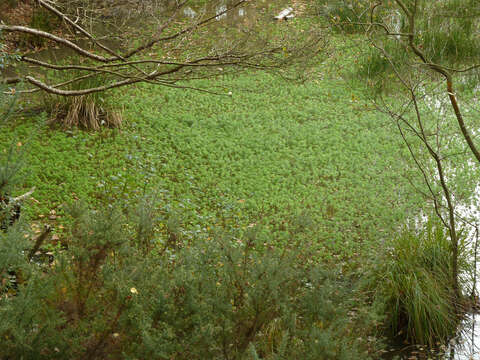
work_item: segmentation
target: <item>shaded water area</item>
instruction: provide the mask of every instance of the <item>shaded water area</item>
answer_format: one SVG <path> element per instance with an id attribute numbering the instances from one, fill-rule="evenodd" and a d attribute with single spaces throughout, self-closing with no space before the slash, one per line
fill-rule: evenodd
<path id="1" fill-rule="evenodd" d="M 192 26 L 214 15 L 216 20 L 206 25 L 210 28 L 217 26 L 225 27 L 248 28 L 261 18 L 267 18 L 274 21 L 275 12 L 268 12 L 273 3 L 276 11 L 288 5 L 288 1 L 263 1 L 254 7 L 247 3 L 228 11 L 238 0 L 229 0 L 209 1 L 203 6 L 193 7 L 185 6 L 174 12 L 178 2 L 174 0 L 159 0 L 139 1 L 138 6 L 133 9 L 130 1 L 126 0 L 114 3 L 110 6 L 96 12 L 95 16 L 97 20 L 94 25 L 86 26 L 86 30 L 93 34 L 100 43 L 119 53 L 126 51 L 125 40 L 120 36 L 115 36 L 121 28 L 123 34 L 130 30 L 134 33 L 142 29 L 160 27 L 172 16 L 183 22 L 185 27 Z M 73 57 L 77 56 L 76 52 L 69 48 L 57 46 L 53 47 L 46 47 L 34 52 L 26 53 L 29 57 L 42 61 L 52 63 L 59 63 Z M 31 72 L 41 74 L 45 71 L 37 66 L 20 63 L 14 67 L 10 66 L 5 69 L 0 69 L 0 80 L 12 79 Z M 86 39 L 72 41 L 84 49 L 94 49 L 91 41 Z"/>
<path id="2" fill-rule="evenodd" d="M 388 343 L 387 347 L 382 359 L 389 360 L 476 360 L 480 359 L 480 314 L 475 311 L 466 314 L 459 326 L 457 335 L 446 343 L 440 343 L 433 349 L 423 345 L 413 345 L 400 342 L 394 340 Z"/>
<path id="3" fill-rule="evenodd" d="M 438 344 L 438 348 L 434 349 L 419 345 L 411 345 L 392 342 L 383 357 L 384 359 L 393 360 L 395 359 L 408 360 L 475 360 L 480 359 L 480 315 L 476 312 L 466 313 L 465 318 L 461 322 L 458 329 L 458 334 L 446 344 Z"/>

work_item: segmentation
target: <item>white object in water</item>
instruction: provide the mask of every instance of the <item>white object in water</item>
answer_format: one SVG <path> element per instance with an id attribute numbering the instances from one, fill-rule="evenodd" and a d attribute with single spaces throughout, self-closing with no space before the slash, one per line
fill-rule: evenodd
<path id="1" fill-rule="evenodd" d="M 197 13 L 191 8 L 190 7 L 186 7 L 183 12 L 185 16 L 192 18 L 196 17 Z"/>
<path id="2" fill-rule="evenodd" d="M 289 7 L 282 10 L 277 16 L 273 17 L 278 20 L 286 20 L 294 17 L 293 11 L 293 7 Z"/>
<path id="3" fill-rule="evenodd" d="M 216 8 L 216 20 L 220 20 L 228 15 L 226 13 L 227 9 L 227 6 L 225 5 L 221 5 Z"/>

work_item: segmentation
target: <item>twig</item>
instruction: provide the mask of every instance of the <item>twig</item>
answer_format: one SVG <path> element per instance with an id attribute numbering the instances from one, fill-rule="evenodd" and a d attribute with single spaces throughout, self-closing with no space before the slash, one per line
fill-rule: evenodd
<path id="1" fill-rule="evenodd" d="M 79 54 L 97 61 L 100 61 L 105 63 L 110 61 L 104 57 L 94 54 L 82 48 L 70 41 L 66 39 L 52 34 L 47 32 L 22 26 L 18 26 L 0 25 L 0 31 L 13 32 L 19 32 L 37 36 L 45 38 L 64 45 L 65 46 L 70 48 L 75 51 Z"/>
<path id="2" fill-rule="evenodd" d="M 476 292 L 477 272 L 477 252 L 478 248 L 479 232 L 478 224 L 476 224 L 475 227 L 475 237 L 474 256 L 474 269 L 473 284 L 471 296 L 472 300 L 475 299 Z"/>
<path id="3" fill-rule="evenodd" d="M 35 242 L 35 244 L 33 248 L 31 250 L 28 256 L 28 260 L 31 261 L 36 252 L 37 252 L 45 240 L 52 230 L 53 229 L 49 226 L 51 225 L 45 225 L 45 227 L 43 233 L 38 236 Z"/>
<path id="4" fill-rule="evenodd" d="M 10 199 L 10 202 L 14 204 L 22 201 L 28 198 L 32 195 L 35 190 L 35 187 L 33 187 L 26 193 L 17 197 L 13 198 Z"/>

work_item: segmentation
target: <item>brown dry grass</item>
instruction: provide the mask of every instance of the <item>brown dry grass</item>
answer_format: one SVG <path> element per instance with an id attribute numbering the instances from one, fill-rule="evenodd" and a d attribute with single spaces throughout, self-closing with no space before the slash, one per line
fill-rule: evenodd
<path id="1" fill-rule="evenodd" d="M 62 103 L 57 103 L 52 113 L 51 124 L 59 124 L 65 128 L 69 128 L 76 127 L 87 130 L 92 130 L 96 131 L 103 127 L 117 128 L 121 126 L 123 120 L 121 112 L 110 109 L 106 109 L 96 104 L 95 100 L 88 96 L 79 96 L 66 99 L 66 101 Z"/>

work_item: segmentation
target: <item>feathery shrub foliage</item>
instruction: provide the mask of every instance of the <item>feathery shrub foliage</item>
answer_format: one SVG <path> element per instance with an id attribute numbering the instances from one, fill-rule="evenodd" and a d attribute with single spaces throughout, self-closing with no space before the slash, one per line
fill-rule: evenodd
<path id="1" fill-rule="evenodd" d="M 18 182 L 21 168 L 21 161 L 15 150 L 13 143 L 0 153 L 0 229 L 5 229 L 9 225 L 12 206 L 8 204 L 8 195 Z M 4 94 L 0 98 L 0 129 L 4 126 L 13 113 L 16 101 L 16 94 L 15 89 L 10 89 L 11 95 L 5 95 L 9 90 L 7 86 L 0 84 L 0 94 Z M 2 69 L 16 60 L 17 57 L 9 54 L 5 51 L 4 44 L 0 42 L 0 69 Z M 0 34 L 0 40 L 1 42 L 1 32 Z"/>
<path id="2" fill-rule="evenodd" d="M 17 222 L 20 210 L 18 205 L 11 202 L 9 196 L 20 180 L 20 172 L 22 168 L 22 162 L 15 150 L 14 144 L 12 144 L 0 153 L 0 295 L 6 293 L 13 293 L 20 273 L 21 274 L 26 273 L 23 251 L 26 246 L 26 240 L 22 231 L 24 229 L 23 224 Z M 0 129 L 3 127 L 13 112 L 16 98 L 14 90 L 12 96 L 0 96 Z M 3 52 L 3 47 L 0 42 L 0 68 L 6 65 L 15 58 Z M 8 87 L 0 85 L 0 93 L 6 92 Z M 12 245 L 6 248 L 1 245 L 8 242 Z"/>
<path id="3" fill-rule="evenodd" d="M 75 203 L 70 209 L 73 225 L 70 237 L 55 252 L 52 264 L 38 264 L 25 259 L 25 231 L 2 235 L 0 242 L 0 263 L 16 268 L 22 278 L 15 293 L 3 293 L 0 300 L 0 357 L 32 359 L 96 359 L 119 358 L 186 359 L 246 359 L 251 358 L 274 359 L 365 359 L 365 344 L 358 340 L 354 328 L 360 325 L 358 320 L 347 314 L 354 289 L 336 273 L 319 265 L 307 266 L 301 250 L 293 252 L 266 247 L 257 242 L 255 228 L 243 234 L 216 233 L 206 241 L 197 241 L 187 246 L 147 235 L 154 224 L 146 226 L 146 219 L 155 219 L 152 206 L 144 208 L 143 215 L 134 217 L 138 222 L 134 224 L 115 208 L 108 208 L 103 211 L 91 211 Z"/>

